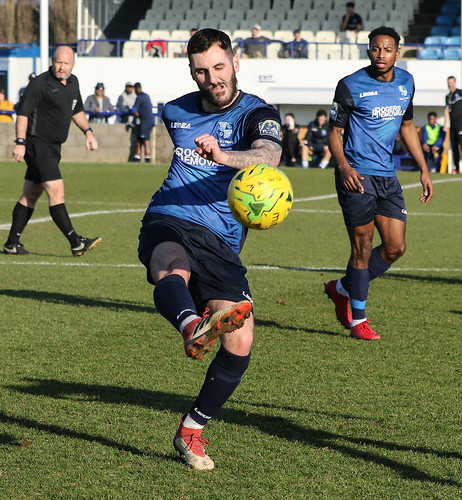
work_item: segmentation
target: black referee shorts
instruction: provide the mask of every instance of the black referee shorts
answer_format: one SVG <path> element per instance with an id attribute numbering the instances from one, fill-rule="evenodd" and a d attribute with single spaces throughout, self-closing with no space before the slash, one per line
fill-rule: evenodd
<path id="1" fill-rule="evenodd" d="M 348 227 L 358 227 L 366 225 L 373 221 L 376 215 L 380 215 L 406 222 L 407 216 L 406 208 L 401 186 L 397 177 L 387 177 L 367 175 L 361 175 L 365 178 L 361 182 L 365 190 L 364 194 L 353 191 L 348 191 L 341 180 L 342 179 L 337 169 L 335 175 L 338 198 L 343 214 L 345 225 Z"/>
<path id="2" fill-rule="evenodd" d="M 242 264 L 238 255 L 223 241 L 205 227 L 171 216 L 155 213 L 145 215 L 140 232 L 138 253 L 140 261 L 147 267 L 147 280 L 153 285 L 149 270 L 149 261 L 155 247 L 159 244 L 165 242 L 175 242 L 183 246 L 187 254 L 191 270 L 191 277 L 188 287 L 195 303 L 199 310 L 203 309 L 207 301 L 213 299 L 237 302 L 247 299 L 251 301 L 251 295 L 246 275 L 247 268 Z"/>
<path id="3" fill-rule="evenodd" d="M 28 137 L 26 144 L 26 152 L 24 157 L 27 167 L 25 179 L 31 181 L 35 184 L 40 184 L 47 181 L 62 179 L 59 164 L 61 157 L 61 145 L 57 144 L 48 143 L 40 139 L 33 137 Z"/>

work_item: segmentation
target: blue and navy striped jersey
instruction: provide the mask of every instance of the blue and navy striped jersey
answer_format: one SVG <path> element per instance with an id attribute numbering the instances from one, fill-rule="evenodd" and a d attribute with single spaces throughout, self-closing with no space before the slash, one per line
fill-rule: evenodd
<path id="1" fill-rule="evenodd" d="M 402 120 L 411 120 L 413 116 L 414 81 L 412 75 L 403 69 L 395 67 L 393 81 L 386 82 L 373 77 L 371 71 L 371 67 L 363 68 L 339 81 L 336 90 L 330 113 L 330 124 L 344 129 L 344 135 L 343 139 L 345 156 L 350 165 L 363 174 L 391 177 L 396 175 L 392 152 L 394 143 L 400 129 Z"/>
<path id="2" fill-rule="evenodd" d="M 195 151 L 196 146 L 194 139 L 203 134 L 209 134 L 215 137 L 222 150 L 248 150 L 256 139 L 268 139 L 280 143 L 280 118 L 277 110 L 256 96 L 241 92 L 234 104 L 218 113 L 207 113 L 202 109 L 200 93 L 194 92 L 167 103 L 163 110 L 162 117 L 174 145 L 172 162 L 167 177 L 160 188 L 152 197 L 147 213 L 156 212 L 170 215 L 205 226 L 228 244 L 236 253 L 240 252 L 246 236 L 246 229 L 232 217 L 227 201 L 227 192 L 230 181 L 238 170 L 200 157 Z"/>

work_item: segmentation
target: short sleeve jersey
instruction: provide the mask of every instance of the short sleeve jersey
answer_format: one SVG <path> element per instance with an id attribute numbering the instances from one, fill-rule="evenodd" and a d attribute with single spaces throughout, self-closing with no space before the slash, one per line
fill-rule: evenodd
<path id="1" fill-rule="evenodd" d="M 149 96 L 146 93 L 142 92 L 137 95 L 134 106 L 135 109 L 139 112 L 141 120 L 146 124 L 153 124 L 154 122 L 153 114 L 152 109 L 152 104 Z"/>
<path id="2" fill-rule="evenodd" d="M 387 82 L 374 78 L 371 73 L 371 66 L 360 70 L 340 80 L 337 86 L 330 114 L 330 124 L 344 129 L 343 143 L 345 156 L 350 165 L 363 174 L 391 177 L 396 175 L 393 157 L 393 147 L 403 120 L 411 120 L 413 116 L 413 107 L 414 85 L 413 77 L 407 71 L 394 67 L 394 80 Z"/>
<path id="3" fill-rule="evenodd" d="M 28 117 L 28 124 L 27 135 L 40 138 L 50 143 L 63 144 L 67 139 L 72 117 L 83 110 L 83 106 L 77 77 L 70 75 L 65 85 L 53 74 L 51 69 L 32 80 L 27 87 L 19 107 L 18 115 Z"/>
<path id="4" fill-rule="evenodd" d="M 174 145 L 173 157 L 168 174 L 161 187 L 154 195 L 146 213 L 156 212 L 166 214 L 204 226 L 221 238 L 231 248 L 239 254 L 245 239 L 246 231 L 232 216 L 227 201 L 227 192 L 230 181 L 236 173 L 236 169 L 204 159 L 195 152 L 196 145 L 194 139 L 203 134 L 210 134 L 216 138 L 221 149 L 232 151 L 249 149 L 254 141 L 260 139 L 267 139 L 280 144 L 281 123 L 278 111 L 256 96 L 241 92 L 235 102 L 229 107 L 218 113 L 207 113 L 203 110 L 199 92 L 193 92 L 166 104 L 161 115 Z"/>

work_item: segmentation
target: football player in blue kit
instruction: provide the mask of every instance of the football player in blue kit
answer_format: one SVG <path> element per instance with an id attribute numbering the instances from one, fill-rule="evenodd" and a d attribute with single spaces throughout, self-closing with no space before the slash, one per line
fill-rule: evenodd
<path id="1" fill-rule="evenodd" d="M 396 175 L 392 154 L 394 142 L 399 132 L 420 170 L 420 180 L 424 190 L 419 199 L 423 204 L 431 200 L 433 193 L 433 185 L 426 165 L 413 119 L 414 80 L 411 74 L 395 66 L 399 53 L 400 36 L 392 27 L 379 27 L 370 32 L 368 55 L 372 64 L 344 78 L 338 82 L 330 114 L 329 133 L 329 146 L 337 165 L 335 173 L 337 193 L 351 245 L 351 253 L 344 278 L 328 282 L 325 286 L 325 292 L 334 303 L 337 317 L 341 324 L 349 330 L 352 337 L 367 340 L 381 339 L 379 334 L 370 327 L 365 311 L 370 281 L 380 276 L 388 270 L 391 264 L 403 255 L 406 249 L 405 234 L 407 213 L 401 187 Z M 381 243 L 373 249 L 373 236 L 376 227 L 381 238 Z"/>
<path id="2" fill-rule="evenodd" d="M 227 188 L 236 171 L 249 165 L 262 163 L 277 167 L 281 157 L 280 120 L 278 112 L 259 98 L 238 90 L 236 75 L 239 69 L 239 58 L 234 54 L 229 36 L 218 30 L 206 28 L 191 36 L 187 49 L 191 75 L 200 90 L 185 95 L 166 104 L 162 117 L 174 145 L 174 154 L 167 177 L 158 191 L 154 194 L 143 219 L 139 242 L 139 257 L 147 269 L 147 280 L 154 285 L 154 303 L 158 311 L 182 334 L 186 355 L 200 360 L 219 337 L 221 345 L 207 372 L 205 380 L 198 396 L 188 413 L 183 416 L 174 440 L 174 447 L 191 467 L 201 470 L 214 469 L 214 463 L 204 450 L 203 428 L 229 398 L 239 383 L 249 363 L 254 329 L 251 294 L 239 254 L 246 236 L 246 229 L 233 218 L 227 203 Z"/>

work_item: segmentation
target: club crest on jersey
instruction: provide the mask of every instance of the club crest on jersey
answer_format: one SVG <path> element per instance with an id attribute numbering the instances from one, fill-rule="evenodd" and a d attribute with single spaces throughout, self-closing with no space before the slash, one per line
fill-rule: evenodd
<path id="1" fill-rule="evenodd" d="M 338 104 L 337 102 L 333 102 L 331 106 L 330 113 L 330 120 L 336 120 L 338 115 Z"/>
<path id="2" fill-rule="evenodd" d="M 399 88 L 399 90 L 402 96 L 405 97 L 408 95 L 408 92 L 405 85 L 400 85 Z"/>
<path id="3" fill-rule="evenodd" d="M 267 135 L 275 138 L 279 140 L 280 140 L 280 132 L 281 128 L 279 123 L 273 120 L 266 120 L 264 121 L 259 123 L 259 129 L 260 135 Z"/>
<path id="4" fill-rule="evenodd" d="M 232 136 L 233 130 L 231 125 L 227 122 L 219 122 L 218 125 L 218 130 L 219 128 L 218 134 L 220 138 L 227 139 Z"/>

